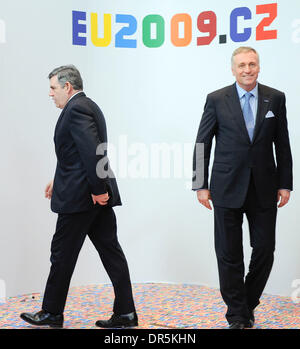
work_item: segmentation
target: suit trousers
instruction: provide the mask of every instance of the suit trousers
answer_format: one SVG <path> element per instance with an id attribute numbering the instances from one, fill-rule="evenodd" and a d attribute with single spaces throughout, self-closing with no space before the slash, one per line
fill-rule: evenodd
<path id="1" fill-rule="evenodd" d="M 115 297 L 113 308 L 113 312 L 117 314 L 125 314 L 135 311 L 129 272 L 126 259 L 117 238 L 117 227 L 115 214 L 112 208 L 107 207 L 103 207 L 97 204 L 92 210 L 84 212 L 68 214 L 58 214 L 56 229 L 51 245 L 51 267 L 46 286 L 43 299 L 42 309 L 53 314 L 62 314 L 64 310 L 71 278 L 77 261 L 78 256 L 87 234 L 96 249 L 113 285 Z"/>
<path id="2" fill-rule="evenodd" d="M 229 323 L 240 321 L 247 323 L 251 317 L 251 313 L 258 304 L 272 268 L 274 258 L 275 242 L 275 230 L 277 210 L 277 205 L 276 201 L 272 207 L 262 208 L 257 197 L 254 181 L 251 174 L 249 186 L 244 204 L 241 208 L 214 207 L 215 233 L 215 248 L 217 259 L 221 294 L 227 307 L 226 318 Z M 244 213 L 248 221 L 250 236 L 250 243 L 252 250 L 248 273 L 244 279 L 244 264 L 243 241 L 242 227 Z"/>

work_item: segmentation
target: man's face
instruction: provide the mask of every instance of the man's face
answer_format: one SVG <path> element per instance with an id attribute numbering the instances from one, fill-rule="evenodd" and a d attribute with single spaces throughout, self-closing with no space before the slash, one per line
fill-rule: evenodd
<path id="1" fill-rule="evenodd" d="M 257 80 L 260 69 L 258 58 L 257 54 L 251 51 L 237 54 L 233 59 L 232 73 L 235 77 L 238 85 L 247 91 L 251 91 L 256 85 Z"/>
<path id="2" fill-rule="evenodd" d="M 57 76 L 53 76 L 50 80 L 50 89 L 49 96 L 52 97 L 53 100 L 55 104 L 58 108 L 63 109 L 67 103 L 67 102 L 69 98 L 67 87 L 66 85 L 63 87 L 62 88 L 58 81 Z"/>

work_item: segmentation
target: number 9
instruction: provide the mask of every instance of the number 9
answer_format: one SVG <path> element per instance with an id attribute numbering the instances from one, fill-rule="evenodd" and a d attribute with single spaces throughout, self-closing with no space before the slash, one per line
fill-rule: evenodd
<path id="1" fill-rule="evenodd" d="M 209 36 L 197 37 L 197 46 L 205 45 L 209 45 L 213 40 L 216 36 L 217 28 L 217 19 L 216 14 L 212 11 L 207 11 L 200 13 L 197 20 L 197 26 L 200 32 L 205 33 L 209 33 Z M 209 21 L 208 23 L 206 22 Z"/>

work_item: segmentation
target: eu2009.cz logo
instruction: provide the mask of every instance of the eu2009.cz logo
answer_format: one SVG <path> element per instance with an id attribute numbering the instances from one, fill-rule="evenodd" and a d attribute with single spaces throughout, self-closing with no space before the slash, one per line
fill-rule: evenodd
<path id="1" fill-rule="evenodd" d="M 87 41 L 88 25 L 90 30 L 90 39 L 92 44 L 97 47 L 104 47 L 109 46 L 114 43 L 115 48 L 135 48 L 139 45 L 138 40 L 146 47 L 151 48 L 157 48 L 163 46 L 166 41 L 170 41 L 173 46 L 178 47 L 185 47 L 191 45 L 195 45 L 199 47 L 210 45 L 214 40 L 221 44 L 225 44 L 230 41 L 239 43 L 248 41 L 253 35 L 257 41 L 277 39 L 277 26 L 276 21 L 278 14 L 278 8 L 277 3 L 272 3 L 268 4 L 260 4 L 251 9 L 245 6 L 232 9 L 228 17 L 220 17 L 213 11 L 201 11 L 195 18 L 188 13 L 177 13 L 173 15 L 170 21 L 160 14 L 148 14 L 142 20 L 131 14 L 116 14 L 115 16 L 109 13 L 102 13 L 98 16 L 97 12 L 88 13 L 84 11 L 72 11 L 72 45 L 87 46 Z M 218 22 L 223 22 L 228 23 L 226 32 L 222 32 L 218 33 Z M 254 25 L 248 21 L 254 19 L 258 19 L 259 23 Z M 136 34 L 139 28 L 142 34 L 140 39 L 136 38 Z M 195 34 L 194 27 L 196 28 L 197 34 Z"/>

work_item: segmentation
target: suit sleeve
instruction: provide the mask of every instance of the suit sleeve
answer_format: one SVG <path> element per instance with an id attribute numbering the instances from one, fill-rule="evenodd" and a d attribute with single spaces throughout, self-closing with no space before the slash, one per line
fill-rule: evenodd
<path id="1" fill-rule="evenodd" d="M 283 188 L 293 190 L 292 162 L 292 158 L 290 145 L 286 113 L 286 101 L 284 93 L 281 100 L 281 101 L 275 137 L 274 141 L 277 166 L 278 178 L 278 189 Z"/>
<path id="2" fill-rule="evenodd" d="M 98 128 L 94 118 L 93 111 L 77 104 L 73 106 L 70 112 L 70 131 L 77 148 L 86 172 L 87 178 L 91 188 L 91 192 L 95 195 L 103 194 L 107 192 L 107 184 L 105 178 L 99 178 L 96 171 L 97 163 L 107 154 L 100 155 L 96 155 L 96 150 L 99 144 L 106 143 L 107 140 L 106 127 L 103 115 L 99 109 L 101 124 L 102 122 L 100 129 Z"/>
<path id="3" fill-rule="evenodd" d="M 208 189 L 209 165 L 211 151 L 212 141 L 217 129 L 217 120 L 214 102 L 212 97 L 208 94 L 206 101 L 203 114 L 201 120 L 197 135 L 196 141 L 194 149 L 193 160 L 193 171 L 192 190 Z"/>

